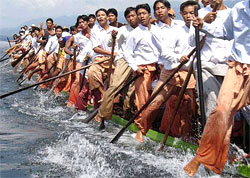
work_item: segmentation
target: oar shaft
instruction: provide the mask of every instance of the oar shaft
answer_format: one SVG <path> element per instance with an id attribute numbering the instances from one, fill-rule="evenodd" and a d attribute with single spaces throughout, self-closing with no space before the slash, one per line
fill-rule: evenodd
<path id="1" fill-rule="evenodd" d="M 163 88 L 172 78 L 181 68 L 184 64 L 185 63 L 181 63 L 167 78 L 163 83 L 149 98 L 139 111 L 136 112 L 136 113 L 128 122 L 113 139 L 112 141 L 111 139 L 111 143 L 114 143 L 118 141 L 118 140 L 129 126 L 129 125 L 133 123 L 134 121 L 139 115 L 152 101 L 159 93 Z"/>
<path id="2" fill-rule="evenodd" d="M 111 59 L 108 72 L 107 75 L 107 83 L 106 88 L 108 88 L 110 84 L 110 80 L 112 71 L 112 67 L 114 60 L 115 56 L 114 58 L 114 53 L 115 45 L 116 37 L 114 36 L 112 36 L 112 48 L 111 55 Z"/>
<path id="3" fill-rule="evenodd" d="M 191 62 L 190 67 L 187 75 L 183 85 L 180 91 L 179 95 L 177 99 L 176 105 L 174 109 L 174 111 L 171 116 L 170 119 L 170 124 L 169 124 L 164 136 L 164 138 L 161 145 L 160 151 L 163 151 L 165 145 L 171 128 L 172 128 L 174 121 L 176 115 L 182 100 L 187 87 L 189 81 L 193 72 L 193 60 L 192 63 Z"/>
<path id="4" fill-rule="evenodd" d="M 115 97 L 118 96 L 119 92 L 120 93 L 125 89 L 133 82 L 141 76 L 142 75 L 137 75 L 134 77 L 125 84 L 119 91 L 115 93 Z M 98 112 L 98 108 L 96 109 L 82 122 L 87 123 L 88 123 L 96 116 Z"/>
<path id="5" fill-rule="evenodd" d="M 7 37 L 8 42 L 10 47 L 11 47 L 11 44 L 9 38 Z"/>
<path id="6" fill-rule="evenodd" d="M 205 113 L 204 99 L 203 90 L 202 70 L 202 68 L 200 52 L 201 47 L 200 43 L 200 39 L 199 28 L 197 27 L 195 27 L 195 35 L 196 49 L 197 67 L 197 75 L 198 73 L 197 79 L 198 83 L 199 97 L 200 108 L 201 118 L 201 123 L 203 129 L 204 127 L 206 122 Z M 195 15 L 197 18 L 198 14 L 198 8 L 199 7 L 195 6 Z"/>
<path id="7" fill-rule="evenodd" d="M 33 87 L 39 85 L 40 85 L 47 82 L 54 80 L 58 78 L 63 77 L 65 76 L 73 73 L 84 69 L 90 67 L 92 64 L 85 66 L 79 69 L 74 70 L 63 74 L 59 76 L 53 77 L 37 83 L 35 84 L 33 84 L 29 86 L 19 89 L 16 90 L 0 96 L 0 99 L 2 99 L 6 97 L 22 91 Z M 111 59 L 107 59 L 99 62 L 94 63 L 96 64 L 99 64 L 109 60 Z"/>

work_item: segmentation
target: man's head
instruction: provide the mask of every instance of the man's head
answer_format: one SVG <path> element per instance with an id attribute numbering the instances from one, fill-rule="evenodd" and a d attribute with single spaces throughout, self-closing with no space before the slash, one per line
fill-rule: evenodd
<path id="1" fill-rule="evenodd" d="M 96 20 L 96 16 L 93 14 L 89 14 L 88 18 L 89 16 L 89 26 L 93 27 L 94 25 Z"/>
<path id="2" fill-rule="evenodd" d="M 150 7 L 147 3 L 145 4 L 140 4 L 136 6 L 136 11 L 139 21 L 140 24 L 144 26 L 148 26 L 149 22 L 150 24 L 150 19 L 152 18 L 150 12 L 151 14 L 151 10 Z"/>
<path id="3" fill-rule="evenodd" d="M 67 26 L 63 26 L 63 32 L 69 32 L 69 28 Z"/>
<path id="4" fill-rule="evenodd" d="M 209 3 L 212 8 L 214 7 L 217 1 L 219 2 L 219 7 L 223 2 L 223 0 L 212 0 L 208 0 Z"/>
<path id="5" fill-rule="evenodd" d="M 116 9 L 112 8 L 109 8 L 111 9 L 107 9 L 109 10 L 107 11 L 109 23 L 113 24 L 113 23 L 117 22 L 118 13 Z"/>
<path id="6" fill-rule="evenodd" d="M 196 1 L 189 0 L 184 2 L 180 5 L 180 13 L 182 16 L 185 23 L 187 27 L 190 27 L 190 24 L 192 20 L 193 20 L 195 15 L 194 16 L 195 6 L 199 6 L 198 3 L 194 2 Z"/>
<path id="7" fill-rule="evenodd" d="M 89 17 L 86 15 L 81 15 L 77 17 L 77 21 L 76 26 L 79 26 L 82 30 L 86 30 L 88 27 Z"/>
<path id="8" fill-rule="evenodd" d="M 203 0 L 201 1 L 204 7 L 208 6 L 209 4 L 209 0 Z"/>
<path id="9" fill-rule="evenodd" d="M 62 27 L 58 25 L 58 27 L 57 25 L 55 29 L 55 33 L 57 37 L 57 38 L 61 38 L 62 37 L 62 33 L 63 29 Z"/>
<path id="10" fill-rule="evenodd" d="M 73 35 L 77 33 L 77 31 L 76 26 L 71 26 L 70 29 L 70 33 Z"/>
<path id="11" fill-rule="evenodd" d="M 107 23 L 108 16 L 107 15 L 107 11 L 103 8 L 99 9 L 98 9 L 95 14 L 96 14 L 96 17 L 98 22 L 100 26 L 104 27 Z"/>
<path id="12" fill-rule="evenodd" d="M 138 20 L 136 12 L 136 8 L 132 7 L 128 7 L 125 11 L 124 13 L 124 17 L 125 17 L 129 25 L 133 27 L 134 28 L 138 26 Z"/>
<path id="13" fill-rule="evenodd" d="M 33 26 L 32 31 L 36 36 L 38 36 L 40 32 L 40 28 L 36 27 L 34 27 Z"/>
<path id="14" fill-rule="evenodd" d="M 46 23 L 47 29 L 52 29 L 53 27 L 53 19 L 49 18 L 46 20 Z"/>
<path id="15" fill-rule="evenodd" d="M 157 19 L 163 22 L 165 22 L 169 17 L 168 11 L 169 11 L 171 7 L 170 3 L 166 0 L 156 0 L 153 6 L 154 10 L 154 14 L 156 18 Z"/>

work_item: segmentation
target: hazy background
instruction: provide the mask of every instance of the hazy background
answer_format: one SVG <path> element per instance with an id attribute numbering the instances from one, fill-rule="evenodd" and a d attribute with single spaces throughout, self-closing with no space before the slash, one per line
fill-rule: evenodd
<path id="1" fill-rule="evenodd" d="M 44 22 L 45 27 L 45 20 L 49 17 L 53 18 L 56 24 L 64 26 L 70 26 L 74 24 L 77 16 L 81 14 L 86 14 L 95 13 L 96 10 L 102 7 L 107 9 L 112 7 L 117 9 L 119 13 L 118 18 L 119 22 L 125 22 L 125 17 L 124 19 L 123 13 L 126 8 L 130 6 L 135 6 L 138 4 L 146 2 L 152 7 L 155 0 L 92 0 L 0 0 L 0 39 L 5 40 L 7 36 L 11 36 L 15 33 L 19 33 L 18 32 L 21 26 L 26 25 L 30 26 L 32 24 L 39 25 L 40 21 Z M 175 11 L 178 19 L 180 19 L 179 11 L 179 7 L 183 0 L 170 0 L 172 7 Z M 229 7 L 233 7 L 235 3 L 240 2 L 237 0 L 224 0 L 225 4 Z"/>

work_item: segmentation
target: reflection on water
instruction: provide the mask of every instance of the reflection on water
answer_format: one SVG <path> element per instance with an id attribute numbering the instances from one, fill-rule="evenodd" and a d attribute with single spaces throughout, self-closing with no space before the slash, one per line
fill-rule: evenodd
<path id="1" fill-rule="evenodd" d="M 127 131 L 121 138 L 117 144 L 108 143 L 121 128 L 108 121 L 105 131 L 98 131 L 98 125 L 94 122 L 87 124 L 79 122 L 88 115 L 86 112 L 75 113 L 72 109 L 67 108 L 65 103 L 66 98 L 62 96 L 48 98 L 46 91 L 36 91 L 30 89 L 8 97 L 0 101 L 0 163 L 0 177 L 66 177 L 99 178 L 121 177 L 119 178 L 175 177 L 186 177 L 183 170 L 184 165 L 193 157 L 190 151 L 185 152 L 171 148 L 166 148 L 164 153 L 158 152 L 159 144 L 147 139 L 143 144 L 135 142 L 134 135 Z M 12 69 L 6 60 L 4 63 L 0 63 L 0 94 L 19 88 L 15 81 L 19 74 L 14 74 Z M 201 166 L 196 177 L 220 177 L 219 175 L 210 174 Z M 8 43 L 0 42 L 0 52 L 8 47 Z M 234 172 L 236 169 L 227 165 L 226 172 Z M 236 177 L 226 173 L 223 177 Z M 32 81 L 23 85 L 36 82 Z"/>

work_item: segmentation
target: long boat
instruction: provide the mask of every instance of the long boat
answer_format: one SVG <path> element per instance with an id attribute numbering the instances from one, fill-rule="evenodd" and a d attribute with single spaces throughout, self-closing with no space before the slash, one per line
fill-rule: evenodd
<path id="1" fill-rule="evenodd" d="M 181 140 L 181 139 L 170 136 L 168 136 L 166 143 L 167 146 L 170 146 L 175 148 L 187 150 L 188 149 L 192 150 L 195 153 L 198 147 L 198 146 Z M 241 163 L 236 163 L 238 174 L 239 175 L 245 177 L 250 178 L 250 165 L 246 165 Z M 156 142 L 161 143 L 164 137 L 164 134 L 158 132 L 150 129 L 147 133 L 146 137 L 147 137 Z M 119 116 L 113 114 L 112 117 L 112 122 L 119 125 L 124 126 L 129 122 Z M 138 129 L 134 124 L 131 124 L 127 129 L 135 133 L 139 130 Z"/>

